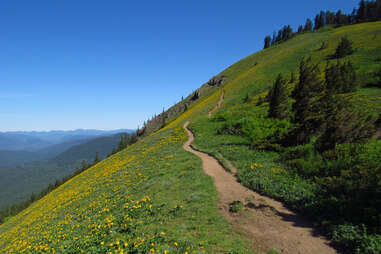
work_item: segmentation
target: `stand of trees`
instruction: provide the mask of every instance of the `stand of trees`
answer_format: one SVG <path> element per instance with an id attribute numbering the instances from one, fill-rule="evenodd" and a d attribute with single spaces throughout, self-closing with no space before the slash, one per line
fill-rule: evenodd
<path id="1" fill-rule="evenodd" d="M 329 11 L 322 11 L 314 17 L 314 25 L 311 19 L 307 19 L 305 24 L 299 26 L 297 32 L 293 33 L 292 29 L 289 25 L 285 26 L 276 33 L 274 32 L 272 37 L 267 35 L 264 40 L 264 48 L 268 48 L 273 45 L 286 41 L 291 38 L 296 34 L 317 30 L 323 27 L 330 25 L 334 25 L 339 26 L 359 23 L 364 22 L 376 21 L 381 20 L 381 0 L 371 1 L 366 1 L 362 0 L 359 5 L 359 9 L 354 9 L 351 14 L 344 14 L 340 9 L 336 13 Z"/>

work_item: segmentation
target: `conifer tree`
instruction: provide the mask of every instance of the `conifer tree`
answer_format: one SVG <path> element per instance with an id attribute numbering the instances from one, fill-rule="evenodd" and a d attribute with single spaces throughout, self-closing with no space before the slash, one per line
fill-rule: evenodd
<path id="1" fill-rule="evenodd" d="M 321 124 L 319 99 L 322 95 L 324 91 L 324 83 L 321 78 L 321 73 L 318 65 L 311 62 L 311 58 L 301 60 L 299 67 L 299 81 L 293 91 L 292 96 L 295 100 L 292 106 L 292 110 L 294 113 L 294 117 L 293 121 L 300 126 L 298 131 L 302 137 L 297 141 L 302 143 L 308 141 L 309 136 L 319 128 Z"/>
<path id="2" fill-rule="evenodd" d="M 277 77 L 273 87 L 272 90 L 270 101 L 270 105 L 268 115 L 269 113 L 269 117 L 275 118 L 282 119 L 288 118 L 289 114 L 289 103 L 288 93 L 286 85 L 287 85 L 287 81 L 285 78 L 284 79 L 280 73 Z"/>
<path id="3" fill-rule="evenodd" d="M 303 31 L 303 27 L 304 26 L 300 25 L 299 24 L 297 33 L 302 33 Z"/>
<path id="4" fill-rule="evenodd" d="M 363 0 L 361 0 L 360 5 L 358 11 L 357 18 L 358 22 L 362 22 L 366 21 L 367 13 L 367 5 L 365 1 Z"/>
<path id="5" fill-rule="evenodd" d="M 335 21 L 335 14 L 333 12 L 327 11 L 326 14 L 326 18 L 325 22 L 328 26 L 329 25 L 337 23 Z"/>
<path id="6" fill-rule="evenodd" d="M 312 31 L 312 25 L 313 27 L 312 20 L 308 18 L 306 21 L 304 28 L 304 32 Z"/>
<path id="7" fill-rule="evenodd" d="M 342 58 L 353 53 L 353 49 L 352 46 L 353 42 L 351 41 L 346 37 L 342 37 L 342 38 L 337 48 L 336 49 L 334 57 L 337 58 Z"/>
<path id="8" fill-rule="evenodd" d="M 376 131 L 375 125 L 377 120 L 376 116 L 372 114 L 364 116 L 364 113 L 353 109 L 348 100 L 341 96 L 330 95 L 331 99 L 327 103 L 328 106 L 325 112 L 326 126 L 325 130 L 321 136 L 320 136 L 315 145 L 316 149 L 320 152 L 333 149 L 335 148 L 337 144 L 350 143 L 358 143 L 373 136 Z"/>
<path id="9" fill-rule="evenodd" d="M 276 42 L 276 34 L 274 30 L 271 42 L 271 45 L 274 45 Z"/>
<path id="10" fill-rule="evenodd" d="M 325 18 L 326 20 L 325 15 L 327 14 L 323 11 L 321 11 L 319 17 L 319 28 L 323 27 L 327 24 L 325 24 Z"/>
<path id="11" fill-rule="evenodd" d="M 264 40 L 264 49 L 269 48 L 271 45 L 271 37 L 270 36 L 266 36 Z"/>
<path id="12" fill-rule="evenodd" d="M 315 25 L 314 26 L 314 30 L 316 30 L 320 28 L 320 17 L 318 13 L 315 17 L 314 23 Z"/>

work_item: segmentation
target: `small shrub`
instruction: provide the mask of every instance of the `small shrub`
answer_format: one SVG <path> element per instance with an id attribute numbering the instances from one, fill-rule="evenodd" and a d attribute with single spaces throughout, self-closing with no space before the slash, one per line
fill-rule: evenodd
<path id="1" fill-rule="evenodd" d="M 232 213 L 236 213 L 242 210 L 243 206 L 242 202 L 240 201 L 234 201 L 230 204 L 230 209 L 228 210 Z"/>
<path id="2" fill-rule="evenodd" d="M 367 234 L 366 228 L 363 224 L 362 228 L 351 224 L 345 224 L 336 226 L 333 232 L 332 237 L 333 242 L 343 247 L 354 250 L 355 254 L 377 254 L 381 252 L 381 235 L 371 235 Z"/>
<path id="3" fill-rule="evenodd" d="M 214 115 L 211 119 L 212 121 L 217 122 L 224 122 L 230 119 L 231 117 L 229 113 L 225 112 L 220 112 L 222 113 L 218 113 Z"/>

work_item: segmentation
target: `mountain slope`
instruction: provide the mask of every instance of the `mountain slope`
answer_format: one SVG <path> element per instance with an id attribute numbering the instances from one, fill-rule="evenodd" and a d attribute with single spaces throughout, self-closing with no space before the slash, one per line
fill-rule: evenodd
<path id="1" fill-rule="evenodd" d="M 165 127 L 126 149 L 104 160 L 60 187 L 21 213 L 0 226 L 0 250 L 5 253 L 30 252 L 51 252 L 74 253 L 80 250 L 93 253 L 117 252 L 124 251 L 148 253 L 152 248 L 156 252 L 182 253 L 187 252 L 236 253 L 252 253 L 251 244 L 244 235 L 237 235 L 228 223 L 222 219 L 217 207 L 217 194 L 210 178 L 203 174 L 200 161 L 195 157 L 181 149 L 186 137 L 181 127 L 185 121 L 190 120 L 197 147 L 217 156 L 220 154 L 234 163 L 242 180 L 248 179 L 244 184 L 263 193 L 281 199 L 279 195 L 284 194 L 290 197 L 299 197 L 295 194 L 306 193 L 314 186 L 298 178 L 287 179 L 292 189 L 280 189 L 285 186 L 281 178 L 286 173 L 277 153 L 251 149 L 247 138 L 237 135 L 217 135 L 216 131 L 224 124 L 217 119 L 209 121 L 208 112 L 218 103 L 222 85 L 225 92 L 225 97 L 222 107 L 216 113 L 225 113 L 237 117 L 247 114 L 263 114 L 268 108 L 267 104 L 256 106 L 258 98 L 263 97 L 272 84 L 277 74 L 295 71 L 301 58 L 311 55 L 314 62 L 321 61 L 322 67 L 327 56 L 332 54 L 342 36 L 347 36 L 353 41 L 357 52 L 350 57 L 358 71 L 365 73 L 380 67 L 376 57 L 381 55 L 380 34 L 379 30 L 381 22 L 373 22 L 302 34 L 286 42 L 261 51 L 246 58 L 233 65 L 217 76 L 224 76 L 226 80 L 223 84 L 211 87 L 191 104 L 179 116 L 168 119 Z M 359 102 L 365 99 L 367 107 L 378 112 L 380 104 L 381 91 L 377 89 L 363 88 L 353 96 Z M 329 47 L 321 51 L 318 50 L 323 40 L 328 42 Z M 241 103 L 248 93 L 250 98 L 248 103 Z M 249 185 L 254 182 L 258 185 Z"/>

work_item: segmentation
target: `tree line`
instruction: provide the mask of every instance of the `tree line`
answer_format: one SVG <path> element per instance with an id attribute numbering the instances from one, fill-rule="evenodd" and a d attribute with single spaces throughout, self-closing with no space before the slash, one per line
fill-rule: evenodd
<path id="1" fill-rule="evenodd" d="M 28 207 L 34 202 L 42 198 L 66 182 L 98 163 L 100 160 L 98 152 L 96 152 L 95 156 L 93 161 L 89 163 L 84 160 L 81 161 L 81 166 L 76 168 L 73 174 L 66 176 L 61 179 L 57 179 L 54 184 L 50 184 L 45 188 L 36 194 L 32 193 L 28 199 L 19 203 L 5 208 L 0 211 L 0 224 L 4 222 L 5 218 L 16 215 Z M 117 147 L 112 150 L 111 153 L 106 156 L 109 157 L 118 152 L 124 149 L 133 143 L 137 142 L 137 134 L 130 134 L 124 133 L 126 134 L 122 135 L 119 143 Z"/>
<path id="2" fill-rule="evenodd" d="M 264 42 L 264 47 L 265 49 L 276 44 L 286 41 L 293 37 L 294 35 L 319 29 L 326 26 L 331 25 L 339 26 L 381 20 L 381 0 L 371 1 L 366 1 L 362 0 L 359 4 L 359 8 L 357 9 L 355 8 L 351 14 L 344 14 L 340 9 L 336 12 L 326 11 L 322 11 L 314 17 L 314 22 L 308 18 L 304 25 L 300 25 L 297 30 L 297 32 L 293 32 L 293 30 L 290 25 L 287 25 L 278 31 L 278 33 L 274 32 L 272 36 L 269 35 L 265 37 Z"/>

